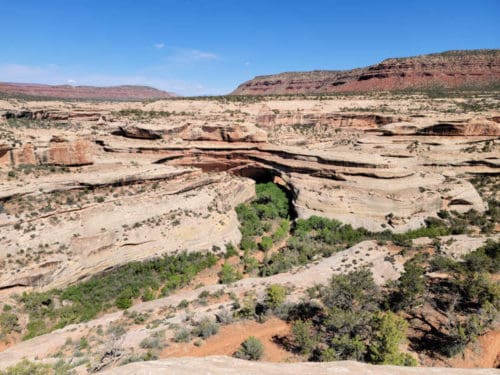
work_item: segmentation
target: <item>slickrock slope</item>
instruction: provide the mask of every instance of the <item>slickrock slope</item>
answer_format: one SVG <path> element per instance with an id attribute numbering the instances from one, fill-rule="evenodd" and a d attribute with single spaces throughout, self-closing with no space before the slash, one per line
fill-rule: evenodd
<path id="1" fill-rule="evenodd" d="M 20 187 L 2 183 L 3 198 L 14 197 L 5 207 L 19 210 L 19 219 L 10 216 L 0 215 L 0 221 L 5 247 L 0 252 L 0 257 L 27 249 L 39 248 L 39 244 L 51 244 L 59 249 L 55 255 L 41 252 L 39 261 L 19 271 L 16 264 L 4 264 L 0 277 L 0 290 L 17 286 L 33 286 L 60 287 L 121 264 L 185 250 L 193 251 L 210 249 L 214 246 L 222 247 L 227 243 L 239 243 L 240 237 L 236 216 L 233 209 L 235 205 L 251 198 L 253 194 L 253 185 L 251 181 L 221 176 L 204 176 L 198 171 L 186 168 L 125 165 L 115 164 L 91 169 L 74 177 L 64 176 L 57 177 L 47 176 L 38 178 L 35 184 L 27 183 Z M 34 217 L 29 212 L 36 212 L 37 205 L 41 209 L 42 215 Z M 61 201 L 53 201 L 54 197 L 66 197 Z M 26 210 L 21 209 L 28 202 L 30 208 Z M 169 242 L 164 242 L 164 236 L 168 233 Z"/>
<path id="2" fill-rule="evenodd" d="M 377 366 L 351 361 L 342 361 L 331 363 L 271 363 L 247 361 L 223 356 L 214 356 L 202 358 L 181 358 L 130 364 L 103 373 L 111 375 L 151 375 L 162 374 L 166 372 L 177 375 L 200 374 L 208 374 L 219 375 L 233 373 L 236 368 L 239 375 L 270 375 L 293 374 L 311 374 L 324 375 L 337 374 L 356 375 L 360 374 L 381 375 L 407 375 L 420 373 L 441 375 L 439 374 L 462 375 L 475 374 L 480 375 L 497 374 L 497 370 L 491 369 L 476 370 L 466 369 L 407 368 L 394 366 Z"/>
<path id="3" fill-rule="evenodd" d="M 238 95 L 313 94 L 337 92 L 362 92 L 378 90 L 427 89 L 436 87 L 451 88 L 497 85 L 500 81 L 500 50 L 465 50 L 463 51 L 451 51 L 405 58 L 391 58 L 374 65 L 363 68 L 341 71 L 290 72 L 257 77 L 240 85 L 232 94 Z"/>
<path id="4" fill-rule="evenodd" d="M 31 84 L 29 83 L 0 83 L 0 95 L 5 96 L 38 97 L 47 98 L 70 99 L 84 99 L 107 100 L 138 100 L 159 99 L 171 97 L 176 95 L 147 86 L 134 86 L 130 85 L 106 87 L 86 86 L 58 85 Z"/>

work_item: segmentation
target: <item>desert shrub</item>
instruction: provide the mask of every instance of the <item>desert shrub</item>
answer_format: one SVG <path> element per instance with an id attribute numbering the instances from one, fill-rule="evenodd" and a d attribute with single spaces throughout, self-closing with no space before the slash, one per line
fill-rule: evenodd
<path id="1" fill-rule="evenodd" d="M 134 294 L 133 293 L 131 289 L 124 289 L 117 297 L 115 303 L 116 307 L 120 309 L 127 309 L 132 306 L 132 298 Z"/>
<path id="2" fill-rule="evenodd" d="M 469 271 L 476 272 L 488 272 L 495 273 L 500 271 L 500 241 L 487 240 L 486 244 L 476 250 L 465 255 L 463 258 L 464 267 Z"/>
<path id="3" fill-rule="evenodd" d="M 244 204 L 240 204 L 235 208 L 240 224 L 240 230 L 243 236 L 251 237 L 261 235 L 263 232 L 261 221 L 253 207 Z"/>
<path id="4" fill-rule="evenodd" d="M 144 339 L 140 342 L 139 346 L 144 349 L 160 349 L 164 347 L 164 333 L 163 331 L 159 331 L 152 334 L 151 336 Z"/>
<path id="5" fill-rule="evenodd" d="M 404 309 L 415 306 L 417 304 L 422 302 L 422 298 L 425 291 L 425 279 L 424 281 L 425 268 L 420 265 L 422 260 L 420 256 L 417 256 L 404 263 L 404 271 L 399 278 L 397 290 L 393 294 L 391 304 L 394 310 Z"/>
<path id="6" fill-rule="evenodd" d="M 14 331 L 17 332 L 21 331 L 20 330 L 19 321 L 18 316 L 13 313 L 7 312 L 3 312 L 0 316 L 0 322 L 1 332 L 4 334 L 9 334 Z"/>
<path id="7" fill-rule="evenodd" d="M 250 360 L 260 360 L 264 352 L 264 346 L 260 340 L 252 336 L 251 336 L 242 343 L 240 347 L 234 354 L 235 357 L 238 358 Z"/>
<path id="8" fill-rule="evenodd" d="M 222 266 L 220 271 L 218 275 L 219 277 L 219 283 L 224 284 L 229 284 L 238 280 L 242 278 L 242 277 L 241 273 L 237 271 L 234 266 L 231 265 L 225 262 Z"/>
<path id="9" fill-rule="evenodd" d="M 345 334 L 343 335 L 338 335 L 332 338 L 329 349 L 328 356 L 330 361 L 343 360 L 352 360 L 361 361 L 365 359 L 366 353 L 366 347 L 365 340 L 357 335 L 353 335 Z M 323 353 L 323 361 L 325 361 L 325 353 Z"/>
<path id="10" fill-rule="evenodd" d="M 181 328 L 175 332 L 173 340 L 176 342 L 187 342 L 191 341 L 191 332 L 186 328 Z"/>
<path id="11" fill-rule="evenodd" d="M 223 309 L 216 314 L 216 320 L 219 324 L 224 325 L 231 324 L 233 321 L 234 323 L 234 317 L 232 312 L 225 309 Z"/>
<path id="12" fill-rule="evenodd" d="M 415 360 L 410 356 L 403 353 L 399 352 L 399 346 L 406 340 L 406 331 L 408 327 L 407 322 L 402 318 L 391 312 L 379 313 L 375 315 L 372 324 L 374 332 L 370 341 L 369 350 L 369 355 L 371 363 L 383 364 L 402 365 L 407 366 L 416 365 Z"/>
<path id="13" fill-rule="evenodd" d="M 241 305 L 239 309 L 235 314 L 237 318 L 248 319 L 254 319 L 258 316 L 256 311 L 257 307 L 257 302 L 254 296 L 246 296 L 243 300 L 242 307 Z"/>
<path id="14" fill-rule="evenodd" d="M 260 249 L 263 251 L 267 251 L 272 248 L 273 244 L 273 242 L 272 238 L 267 236 L 263 236 L 259 245 Z"/>
<path id="15" fill-rule="evenodd" d="M 201 320 L 193 330 L 193 334 L 196 336 L 201 337 L 205 339 L 213 335 L 217 334 L 217 333 L 219 329 L 219 324 L 218 324 L 214 321 L 208 318 L 205 318 Z"/>
<path id="16" fill-rule="evenodd" d="M 291 330 L 294 342 L 301 354 L 308 355 L 312 352 L 316 344 L 315 335 L 313 327 L 311 321 L 297 320 L 293 322 Z"/>
<path id="17" fill-rule="evenodd" d="M 266 295 L 265 302 L 267 306 L 271 309 L 274 309 L 280 306 L 285 301 L 287 292 L 285 287 L 282 286 L 277 284 L 273 284 L 273 285 L 268 286 L 266 290 Z"/>
<path id="18" fill-rule="evenodd" d="M 232 244 L 228 244 L 227 246 L 226 244 L 226 252 L 224 257 L 227 259 L 231 257 L 239 255 L 239 254 L 237 250 Z"/>
<path id="19" fill-rule="evenodd" d="M 142 296 L 142 299 L 144 302 L 154 300 L 156 297 L 156 295 L 154 291 L 150 288 L 146 289 Z"/>
<path id="20" fill-rule="evenodd" d="M 321 290 L 322 300 L 327 307 L 353 311 L 355 310 L 374 310 L 380 297 L 380 291 L 373 279 L 372 272 L 367 268 L 363 268 L 346 274 L 333 275 L 327 288 Z"/>
<path id="21" fill-rule="evenodd" d="M 272 238 L 274 241 L 278 241 L 283 239 L 286 237 L 290 230 L 290 220 L 288 219 L 282 219 L 278 227 L 274 233 L 273 234 Z"/>
<path id="22" fill-rule="evenodd" d="M 251 238 L 253 237 L 243 236 L 241 241 L 240 244 L 241 249 L 245 251 L 249 251 L 257 249 L 257 245 L 255 241 Z"/>
<path id="23" fill-rule="evenodd" d="M 259 267 L 259 262 L 255 258 L 250 255 L 248 251 L 245 251 L 242 259 L 244 267 L 244 272 L 248 274 L 254 273 Z"/>
<path id="24" fill-rule="evenodd" d="M 452 357 L 463 352 L 467 344 L 475 340 L 479 335 L 483 333 L 485 327 L 481 324 L 480 320 L 476 315 L 469 316 L 464 323 L 456 319 L 451 319 L 447 338 L 441 346 L 440 351 L 448 357 Z"/>

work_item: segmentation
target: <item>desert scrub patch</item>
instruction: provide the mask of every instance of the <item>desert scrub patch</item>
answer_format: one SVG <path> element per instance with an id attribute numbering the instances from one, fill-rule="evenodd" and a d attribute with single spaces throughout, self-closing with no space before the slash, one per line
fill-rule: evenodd
<path id="1" fill-rule="evenodd" d="M 188 284 L 195 276 L 200 271 L 215 265 L 217 259 L 213 254 L 191 253 L 184 253 L 178 255 L 166 256 L 156 259 L 143 262 L 133 262 L 117 268 L 107 273 L 93 277 L 89 280 L 66 288 L 62 290 L 56 289 L 42 293 L 23 293 L 19 300 L 23 303 L 24 309 L 29 315 L 28 331 L 24 337 L 26 339 L 72 324 L 90 320 L 96 317 L 100 312 L 108 310 L 115 306 L 121 309 L 126 309 L 132 305 L 134 300 L 144 295 L 145 291 L 152 291 L 161 290 L 163 295 L 167 295 L 172 291 Z M 67 301 L 63 305 L 58 301 Z"/>

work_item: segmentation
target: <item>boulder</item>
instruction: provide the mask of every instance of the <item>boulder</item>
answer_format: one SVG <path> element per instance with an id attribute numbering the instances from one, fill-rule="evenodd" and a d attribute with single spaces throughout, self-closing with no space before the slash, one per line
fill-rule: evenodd
<path id="1" fill-rule="evenodd" d="M 145 139 L 153 140 L 162 138 L 162 133 L 149 129 L 137 126 L 119 126 L 117 130 L 111 133 L 115 135 L 120 135 L 128 138 Z"/>

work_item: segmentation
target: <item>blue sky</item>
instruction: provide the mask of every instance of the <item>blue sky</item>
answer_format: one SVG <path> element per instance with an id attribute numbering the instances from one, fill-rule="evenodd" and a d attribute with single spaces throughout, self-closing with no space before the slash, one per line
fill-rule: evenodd
<path id="1" fill-rule="evenodd" d="M 405 56 L 456 49 L 500 48 L 500 0 L 428 0 L 412 1 L 310 0 L 306 1 L 284 0 L 141 0 L 0 0 L 0 81 L 105 85 L 127 84 L 144 84 L 185 95 L 218 94 L 228 93 L 239 84 L 257 75 L 319 69 L 346 69 L 373 64 L 385 58 Z"/>

